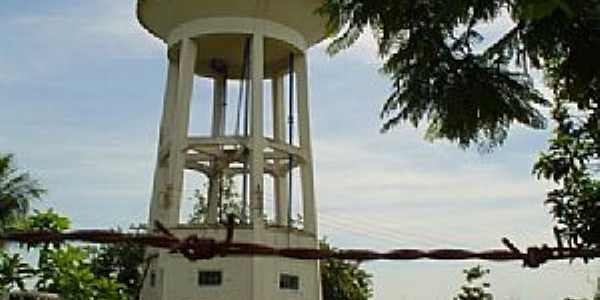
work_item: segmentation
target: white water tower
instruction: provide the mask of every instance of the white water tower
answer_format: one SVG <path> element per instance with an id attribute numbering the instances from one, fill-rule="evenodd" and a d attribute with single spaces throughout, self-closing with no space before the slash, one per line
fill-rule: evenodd
<path id="1" fill-rule="evenodd" d="M 226 236 L 222 203 L 224 177 L 235 178 L 240 186 L 242 198 L 241 220 L 235 230 L 235 241 L 263 244 L 279 248 L 293 247 L 318 248 L 317 221 L 313 182 L 313 165 L 311 149 L 308 76 L 306 51 L 325 37 L 325 20 L 314 13 L 322 0 L 138 0 L 138 20 L 150 32 L 168 45 L 168 74 L 150 213 L 150 224 L 159 221 L 180 238 L 192 235 L 223 240 Z M 146 256 L 154 256 L 142 293 L 142 300 L 253 300 L 320 299 L 320 278 L 318 262 L 269 257 L 221 257 L 203 261 L 191 262 L 180 256 L 151 248 Z M 204 174 L 208 183 L 208 212 L 203 224 L 182 224 L 180 214 L 185 170 Z M 190 136 L 189 129 L 194 77 L 210 78 L 213 83 L 213 99 L 204 99 L 211 107 L 210 133 L 203 136 Z M 240 89 L 235 99 L 227 95 L 233 82 Z M 292 224 L 292 216 L 302 211 L 302 225 Z M 236 112 L 237 126 L 226 125 L 232 118 L 232 111 Z M 271 128 L 272 134 L 266 134 L 265 123 Z M 265 207 L 273 207 L 269 215 Z"/>

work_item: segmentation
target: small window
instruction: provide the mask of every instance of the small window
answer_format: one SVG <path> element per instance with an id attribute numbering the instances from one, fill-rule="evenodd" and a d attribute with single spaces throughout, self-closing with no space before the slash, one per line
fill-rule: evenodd
<path id="1" fill-rule="evenodd" d="M 156 285 L 156 272 L 154 271 L 152 271 L 150 275 L 150 285 L 151 287 L 155 287 Z"/>
<path id="2" fill-rule="evenodd" d="M 280 277 L 279 286 L 280 284 L 280 289 L 297 290 L 299 290 L 299 277 L 294 275 L 286 274 L 281 274 Z"/>
<path id="3" fill-rule="evenodd" d="M 201 286 L 217 286 L 222 284 L 222 272 L 220 271 L 199 271 L 198 276 L 198 285 Z"/>

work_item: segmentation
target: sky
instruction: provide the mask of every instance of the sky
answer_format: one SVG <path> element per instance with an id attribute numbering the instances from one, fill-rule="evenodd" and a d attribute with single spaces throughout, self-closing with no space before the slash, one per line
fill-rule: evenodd
<path id="1" fill-rule="evenodd" d="M 18 165 L 40 180 L 49 191 L 45 199 L 33 205 L 40 209 L 53 208 L 70 217 L 75 228 L 108 228 L 146 222 L 156 153 L 157 136 L 166 76 L 166 57 L 164 45 L 141 28 L 135 19 L 134 0 L 103 0 L 89 1 L 69 0 L 37 1 L 3 0 L 0 12 L 0 152 L 16 153 Z M 423 139 L 423 131 L 405 124 L 386 134 L 381 134 L 378 113 L 392 85 L 379 71 L 380 63 L 373 40 L 366 36 L 353 48 L 332 58 L 325 53 L 325 42 L 309 51 L 313 144 L 320 233 L 337 247 L 387 249 L 403 247 L 416 248 L 456 247 L 474 249 L 501 248 L 500 239 L 507 236 L 520 247 L 552 242 L 552 219 L 543 203 L 544 195 L 552 186 L 531 176 L 531 166 L 539 152 L 545 149 L 550 132 L 515 127 L 503 147 L 487 154 L 471 149 L 463 150 L 445 141 L 431 143 Z M 566 297 L 591 297 L 596 287 L 596 277 L 600 276 L 597 264 L 551 262 L 538 270 L 523 269 L 519 263 L 459 262 L 418 262 L 376 262 L 363 265 L 374 277 L 375 300 L 452 299 L 463 282 L 462 269 L 480 264 L 492 270 L 488 280 L 497 299 L 562 299 Z M 207 81 L 198 80 L 192 106 L 192 130 L 200 130 L 208 112 L 201 107 L 210 92 Z M 491 38 L 506 29 L 510 22 L 504 20 L 483 29 Z"/>

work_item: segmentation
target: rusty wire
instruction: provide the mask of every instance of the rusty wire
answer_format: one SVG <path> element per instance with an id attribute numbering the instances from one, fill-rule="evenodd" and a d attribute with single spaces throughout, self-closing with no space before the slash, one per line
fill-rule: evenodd
<path id="1" fill-rule="evenodd" d="M 233 242 L 234 226 L 228 225 L 227 240 L 219 241 L 214 239 L 200 238 L 194 235 L 182 239 L 178 238 L 159 223 L 156 223 L 157 234 L 124 233 L 104 230 L 80 230 L 61 233 L 43 231 L 0 233 L 0 241 L 5 241 L 26 244 L 77 242 L 104 244 L 132 243 L 154 248 L 166 249 L 173 253 L 179 253 L 191 261 L 212 259 L 216 257 L 233 256 L 275 256 L 303 260 L 315 260 L 336 259 L 357 261 L 390 260 L 418 260 L 422 259 L 437 260 L 462 260 L 515 261 L 522 261 L 524 267 L 537 268 L 548 261 L 557 260 L 570 260 L 580 258 L 586 260 L 600 257 L 600 251 L 579 249 L 553 248 L 546 246 L 529 248 L 524 252 L 520 250 L 506 238 L 501 240 L 506 248 L 481 251 L 472 251 L 461 249 L 438 249 L 430 250 L 408 249 L 397 249 L 386 252 L 361 249 L 343 249 L 337 250 L 301 248 L 276 248 L 260 244 Z"/>

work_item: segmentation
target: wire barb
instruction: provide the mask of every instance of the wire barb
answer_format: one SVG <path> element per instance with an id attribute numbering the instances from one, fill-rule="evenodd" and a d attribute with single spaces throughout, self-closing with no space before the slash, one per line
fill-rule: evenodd
<path id="1" fill-rule="evenodd" d="M 521 252 L 508 238 L 502 238 L 501 242 L 512 252 L 518 254 L 522 253 Z"/>

